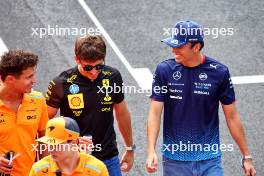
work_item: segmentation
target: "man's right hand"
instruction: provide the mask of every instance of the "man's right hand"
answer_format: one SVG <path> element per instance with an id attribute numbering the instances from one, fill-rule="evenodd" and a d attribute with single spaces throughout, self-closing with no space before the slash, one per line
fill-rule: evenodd
<path id="1" fill-rule="evenodd" d="M 0 172 L 2 172 L 6 174 L 11 174 L 12 168 L 9 167 L 11 166 L 7 164 L 9 164 L 9 160 L 8 160 L 3 156 L 5 155 L 0 155 Z"/>
<path id="2" fill-rule="evenodd" d="M 90 153 L 93 149 L 94 146 L 93 145 L 92 139 L 90 139 L 86 137 L 79 137 L 78 139 L 78 143 L 80 148 L 87 153 L 87 152 Z"/>
<path id="3" fill-rule="evenodd" d="M 158 160 L 156 152 L 155 151 L 150 153 L 149 152 L 148 157 L 146 163 L 146 169 L 148 173 L 153 173 L 157 171 L 158 164 Z"/>

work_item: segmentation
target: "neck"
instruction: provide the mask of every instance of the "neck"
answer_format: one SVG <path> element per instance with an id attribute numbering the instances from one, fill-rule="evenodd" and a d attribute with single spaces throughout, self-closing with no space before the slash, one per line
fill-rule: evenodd
<path id="1" fill-rule="evenodd" d="M 182 65 L 186 66 L 187 67 L 195 67 L 203 63 L 204 59 L 204 57 L 202 53 L 197 53 L 199 54 L 194 55 L 191 59 L 182 63 Z"/>
<path id="2" fill-rule="evenodd" d="M 72 152 L 72 155 L 66 159 L 63 160 L 57 163 L 58 167 L 60 168 L 63 173 L 70 174 L 76 169 L 79 163 L 80 157 L 80 153 L 78 152 Z"/>
<path id="3" fill-rule="evenodd" d="M 18 101 L 16 100 L 21 100 L 23 98 L 23 94 L 19 92 L 17 92 L 11 87 L 13 86 L 8 86 L 2 83 L 2 85 L 0 87 L 0 98 L 3 100 L 8 100 L 9 102 Z"/>

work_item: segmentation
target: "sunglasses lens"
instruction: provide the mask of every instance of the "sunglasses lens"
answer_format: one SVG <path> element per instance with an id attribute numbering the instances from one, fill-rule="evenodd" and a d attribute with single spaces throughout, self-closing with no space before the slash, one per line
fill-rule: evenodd
<path id="1" fill-rule="evenodd" d="M 100 70 L 104 68 L 104 65 L 100 64 L 101 65 L 97 65 L 95 66 L 96 70 Z"/>
<path id="2" fill-rule="evenodd" d="M 100 70 L 104 68 L 104 65 L 103 64 L 99 64 L 94 66 L 88 65 L 87 65 L 82 68 L 86 71 L 91 71 L 94 67 L 96 70 Z"/>
<path id="3" fill-rule="evenodd" d="M 85 71 L 91 71 L 93 68 L 93 66 L 88 65 L 84 67 L 83 67 Z"/>

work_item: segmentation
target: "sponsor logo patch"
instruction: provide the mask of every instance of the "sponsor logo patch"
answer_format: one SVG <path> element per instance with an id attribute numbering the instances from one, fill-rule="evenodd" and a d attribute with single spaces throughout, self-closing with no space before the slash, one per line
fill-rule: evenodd
<path id="1" fill-rule="evenodd" d="M 68 97 L 68 102 L 70 109 L 80 109 L 84 108 L 84 105 L 83 94 L 81 93 L 77 94 L 74 94 L 66 96 Z"/>
<path id="2" fill-rule="evenodd" d="M 181 77 L 181 72 L 177 71 L 173 73 L 173 77 L 175 80 L 179 80 Z"/>
<path id="3" fill-rule="evenodd" d="M 70 93 L 75 94 L 77 94 L 79 91 L 79 86 L 75 84 L 72 84 L 69 88 Z"/>
<path id="4" fill-rule="evenodd" d="M 205 81 L 208 77 L 206 73 L 200 73 L 199 76 L 200 80 L 204 81 L 204 79 Z"/>

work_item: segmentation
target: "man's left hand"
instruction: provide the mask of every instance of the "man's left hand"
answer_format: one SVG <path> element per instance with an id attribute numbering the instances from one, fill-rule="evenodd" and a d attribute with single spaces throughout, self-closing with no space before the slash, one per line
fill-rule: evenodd
<path id="1" fill-rule="evenodd" d="M 134 151 L 126 151 L 123 155 L 121 160 L 120 163 L 120 167 L 122 172 L 129 172 L 133 165 L 134 159 Z"/>
<path id="2" fill-rule="evenodd" d="M 251 160 L 245 160 L 244 163 L 244 169 L 243 167 L 246 176 L 256 176 L 256 170 L 255 170 Z"/>

